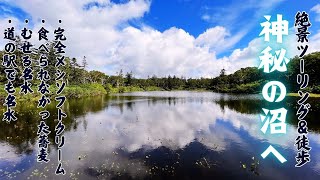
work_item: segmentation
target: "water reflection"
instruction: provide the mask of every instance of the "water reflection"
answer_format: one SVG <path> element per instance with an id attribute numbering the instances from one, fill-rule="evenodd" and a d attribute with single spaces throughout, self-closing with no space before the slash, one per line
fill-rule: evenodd
<path id="1" fill-rule="evenodd" d="M 217 177 L 224 179 L 236 178 L 241 179 L 253 178 L 258 179 L 290 179 L 298 177 L 304 177 L 304 179 L 313 179 L 320 176 L 320 154 L 319 125 L 316 121 L 316 116 L 320 111 L 317 107 L 317 99 L 310 99 L 313 108 L 308 117 L 309 136 L 312 162 L 306 167 L 299 169 L 294 168 L 295 160 L 295 153 L 294 141 L 297 135 L 296 130 L 296 98 L 288 98 L 281 106 L 286 107 L 289 112 L 287 119 L 287 134 L 279 136 L 264 135 L 260 130 L 259 114 L 261 107 L 268 107 L 261 99 L 259 95 L 238 96 L 205 92 L 141 92 L 121 94 L 112 96 L 103 96 L 71 100 L 64 104 L 64 108 L 68 115 L 64 122 L 66 126 L 65 135 L 67 141 L 63 149 L 63 159 L 68 175 L 62 177 L 53 175 L 56 166 L 57 149 L 54 145 L 53 134 L 49 137 L 51 142 L 50 151 L 50 163 L 42 164 L 35 162 L 37 151 L 37 126 L 39 122 L 38 111 L 34 106 L 25 104 L 15 108 L 19 113 L 17 122 L 9 124 L 1 122 L 0 141 L 0 178 L 17 178 L 28 177 L 32 179 L 41 179 L 46 177 L 50 179 L 67 179 L 71 178 L 88 179 L 136 178 L 187 179 L 211 179 Z M 263 161 L 259 156 L 272 143 L 289 161 L 282 165 L 272 156 Z M 51 119 L 46 122 L 54 131 L 56 112 L 53 103 L 48 109 L 51 114 Z"/>

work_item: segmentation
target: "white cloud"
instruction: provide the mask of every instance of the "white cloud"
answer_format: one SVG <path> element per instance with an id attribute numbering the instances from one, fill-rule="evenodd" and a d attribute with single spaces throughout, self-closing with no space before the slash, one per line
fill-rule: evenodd
<path id="1" fill-rule="evenodd" d="M 318 23 L 320 20 L 320 4 L 318 4 L 311 8 L 311 11 L 315 12 L 317 15 L 315 19 Z"/>
<path id="2" fill-rule="evenodd" d="M 204 21 L 209 21 L 210 20 L 210 16 L 207 14 L 203 14 L 205 15 L 202 15 L 201 19 L 206 20 Z"/>
<path id="3" fill-rule="evenodd" d="M 219 53 L 231 47 L 241 39 L 242 35 L 240 34 L 232 36 L 231 35 L 229 31 L 224 27 L 219 26 L 215 26 L 217 27 L 207 29 L 206 31 L 198 36 L 195 43 L 200 46 L 205 46 L 209 47 L 209 49 L 214 51 L 217 53 Z"/>
<path id="4" fill-rule="evenodd" d="M 131 70 L 140 75 L 154 75 L 163 76 L 173 74 L 180 76 L 190 76 L 197 77 L 202 76 L 209 77 L 216 76 L 222 68 L 226 68 L 230 73 L 242 67 L 252 66 L 255 65 L 248 62 L 254 62 L 253 56 L 248 56 L 247 54 L 253 55 L 253 53 L 246 52 L 253 49 L 251 48 L 242 50 L 238 49 L 239 54 L 228 57 L 220 58 L 216 58 L 216 52 L 229 47 L 232 42 L 232 38 L 227 38 L 228 32 L 222 27 L 217 27 L 209 29 L 198 37 L 196 38 L 186 32 L 182 29 L 178 29 L 174 27 L 167 30 L 162 33 L 152 28 L 146 27 L 141 30 L 132 27 L 128 27 L 122 31 L 122 40 L 115 49 L 112 49 L 112 57 L 115 58 L 111 60 L 109 65 L 119 66 L 126 70 Z"/>

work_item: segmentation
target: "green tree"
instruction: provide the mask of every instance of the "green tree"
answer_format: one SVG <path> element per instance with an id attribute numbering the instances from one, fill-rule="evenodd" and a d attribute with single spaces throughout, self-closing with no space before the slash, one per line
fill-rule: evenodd
<path id="1" fill-rule="evenodd" d="M 125 86 L 129 86 L 133 85 L 133 73 L 131 72 L 129 73 L 128 71 L 125 78 Z"/>

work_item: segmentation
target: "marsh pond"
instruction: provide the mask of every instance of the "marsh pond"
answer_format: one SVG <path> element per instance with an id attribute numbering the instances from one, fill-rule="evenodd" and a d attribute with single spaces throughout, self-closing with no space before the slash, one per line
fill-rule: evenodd
<path id="1" fill-rule="evenodd" d="M 309 98 L 308 101 L 312 107 L 307 117 L 309 134 L 311 162 L 301 168 L 295 168 L 297 151 L 294 144 L 297 136 L 297 97 L 288 97 L 278 106 L 285 107 L 288 111 L 286 120 L 287 126 L 287 133 L 283 135 L 277 135 L 263 134 L 260 129 L 262 125 L 259 115 L 262 107 L 269 107 L 260 95 L 233 95 L 208 92 L 172 91 L 136 92 L 67 100 L 63 107 L 68 116 L 64 121 L 65 129 L 65 144 L 62 150 L 63 166 L 66 171 L 65 176 L 56 176 L 54 172 L 57 166 L 57 146 L 54 142 L 54 133 L 49 134 L 50 145 L 48 149 L 50 162 L 46 163 L 37 163 L 38 145 L 37 132 L 40 118 L 35 104 L 29 102 L 19 103 L 15 110 L 18 114 L 18 120 L 9 124 L 0 121 L 0 179 L 219 179 L 302 179 L 307 180 L 320 179 L 320 98 Z M 269 145 L 273 145 L 288 161 L 282 164 L 272 154 L 264 159 L 260 155 Z M 52 114 L 46 122 L 52 132 L 57 122 L 55 104 L 50 104 L 47 109 Z"/>

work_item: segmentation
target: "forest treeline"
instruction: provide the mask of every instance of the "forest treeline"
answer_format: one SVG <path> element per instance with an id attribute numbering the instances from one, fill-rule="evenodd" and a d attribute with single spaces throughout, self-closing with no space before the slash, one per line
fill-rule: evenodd
<path id="1" fill-rule="evenodd" d="M 227 75 L 225 69 L 222 69 L 219 76 L 212 78 L 194 78 L 178 77 L 174 75 L 169 75 L 165 77 L 158 77 L 154 75 L 144 78 L 136 78 L 132 72 L 124 72 L 121 70 L 114 75 L 110 75 L 96 70 L 91 71 L 87 71 L 88 61 L 85 55 L 81 60 L 65 57 L 65 66 L 59 68 L 66 72 L 65 79 L 69 88 L 70 89 L 66 89 L 68 96 L 77 97 L 77 93 L 81 92 L 89 96 L 93 90 L 94 95 L 105 92 L 112 93 L 134 91 L 167 90 L 208 90 L 216 92 L 233 93 L 257 93 L 261 92 L 262 87 L 268 80 L 278 80 L 284 83 L 287 87 L 288 92 L 297 92 L 299 87 L 296 81 L 296 76 L 300 73 L 299 68 L 300 61 L 298 57 L 292 58 L 287 66 L 288 70 L 284 73 L 275 72 L 268 74 L 262 72 L 262 70 L 255 67 L 242 68 L 234 73 Z M 313 93 L 320 93 L 320 76 L 318 72 L 320 72 L 320 52 L 315 52 L 305 56 L 305 73 L 308 73 L 310 78 L 308 87 L 306 90 Z M 32 82 L 34 91 L 40 82 L 36 79 L 38 70 L 38 64 L 39 54 L 46 54 L 49 62 L 47 69 L 50 77 L 55 77 L 55 69 L 54 65 L 57 57 L 54 50 L 54 42 L 49 43 L 48 52 L 40 52 L 34 49 L 34 53 L 31 54 L 33 61 L 32 67 L 34 71 L 33 73 L 34 79 Z M 16 56 L 17 72 L 15 83 L 15 87 L 19 87 L 24 80 L 20 77 L 24 69 L 20 58 L 24 55 L 19 51 L 15 51 Z M 6 84 L 6 80 L 3 64 L 0 68 L 0 85 Z M 15 44 L 19 48 L 22 42 L 18 37 Z M 49 84 L 54 84 L 54 78 L 50 79 Z M 0 51 L 0 56 L 3 57 L 4 51 Z M 2 87 L 0 93 L 4 91 Z"/>

